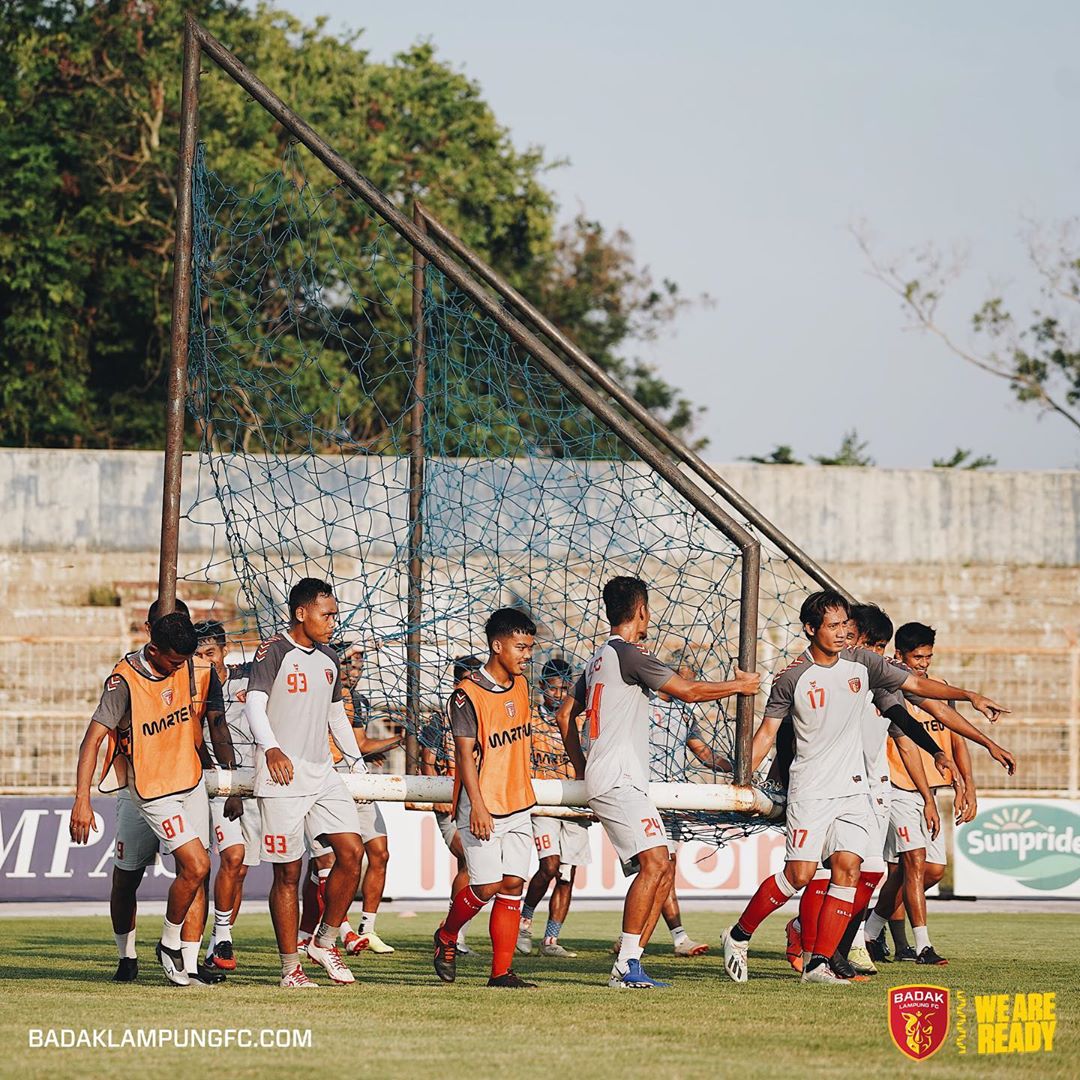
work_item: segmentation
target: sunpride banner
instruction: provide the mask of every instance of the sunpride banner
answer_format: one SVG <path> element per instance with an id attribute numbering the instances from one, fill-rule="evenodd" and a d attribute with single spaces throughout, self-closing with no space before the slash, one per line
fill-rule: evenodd
<path id="1" fill-rule="evenodd" d="M 954 887 L 956 894 L 983 897 L 1020 897 L 1027 898 L 1080 897 L 1080 802 L 1054 799 L 981 799 L 979 812 L 973 821 L 956 829 Z"/>

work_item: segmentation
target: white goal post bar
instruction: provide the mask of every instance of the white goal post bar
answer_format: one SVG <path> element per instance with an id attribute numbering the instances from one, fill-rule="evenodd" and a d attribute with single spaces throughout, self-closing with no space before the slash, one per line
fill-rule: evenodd
<path id="1" fill-rule="evenodd" d="M 654 782 L 649 785 L 649 794 L 659 810 L 733 812 L 760 815 L 767 818 L 779 817 L 784 805 L 755 787 L 741 787 L 731 784 L 711 784 Z M 445 777 L 339 772 L 356 801 L 375 801 L 444 804 L 451 803 L 453 796 L 453 779 Z M 537 802 L 545 807 L 587 807 L 584 781 L 534 779 L 532 783 Z M 253 769 L 222 770 L 206 770 L 204 774 L 209 796 L 252 796 Z"/>

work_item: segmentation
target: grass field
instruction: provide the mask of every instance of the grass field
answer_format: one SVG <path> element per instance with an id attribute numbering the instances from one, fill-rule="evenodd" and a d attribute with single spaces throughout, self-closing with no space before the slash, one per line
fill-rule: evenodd
<path id="1" fill-rule="evenodd" d="M 853 1073 L 866 1077 L 910 1072 L 924 1077 L 1080 1077 L 1080 915 L 989 915 L 972 912 L 934 916 L 935 943 L 953 962 L 943 970 L 891 964 L 871 983 L 844 989 L 800 985 L 782 958 L 783 918 L 769 920 L 754 939 L 750 984 L 736 987 L 725 978 L 716 952 L 697 960 L 677 960 L 665 932 L 647 957 L 650 973 L 675 982 L 665 993 L 609 992 L 604 983 L 618 917 L 614 912 L 571 913 L 563 938 L 580 958 L 557 962 L 518 957 L 516 969 L 541 983 L 535 992 L 487 991 L 486 921 L 471 933 L 479 953 L 460 962 L 458 983 L 442 986 L 431 973 L 429 944 L 436 915 L 380 917 L 380 934 L 400 949 L 390 958 L 361 957 L 351 961 L 360 985 L 331 989 L 319 970 L 320 991 L 286 993 L 276 988 L 277 960 L 266 915 L 241 916 L 236 936 L 241 966 L 226 986 L 201 991 L 165 987 L 151 953 L 158 917 L 145 917 L 139 944 L 142 972 L 136 985 L 109 982 L 116 961 L 105 918 L 0 919 L 0 955 L 3 959 L 0 1075 L 43 1077 L 139 1077 L 168 1070 L 190 1077 L 195 1069 L 218 1080 L 319 1073 L 325 1077 L 571 1077 L 766 1077 Z M 30 1049 L 29 1028 L 109 1028 L 118 1040 L 126 1027 L 311 1028 L 312 1049 Z M 949 1041 L 930 1061 L 909 1063 L 892 1044 L 887 1031 L 885 1000 L 888 986 L 925 982 L 962 990 L 969 998 L 967 1056 L 957 1051 L 955 1002 Z M 974 994 L 1056 991 L 1058 1022 L 1053 1052 L 989 1057 L 976 1055 Z M 685 920 L 693 936 L 716 943 L 730 916 L 694 913 Z"/>

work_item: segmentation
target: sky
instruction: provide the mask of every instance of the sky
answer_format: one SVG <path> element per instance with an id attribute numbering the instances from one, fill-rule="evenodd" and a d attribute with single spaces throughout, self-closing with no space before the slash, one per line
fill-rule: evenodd
<path id="1" fill-rule="evenodd" d="M 661 340 L 631 350 L 705 407 L 695 433 L 709 438 L 708 459 L 728 462 L 788 443 L 800 457 L 835 451 L 847 429 L 856 428 L 881 467 L 924 467 L 960 446 L 997 457 L 1000 469 L 1080 468 L 1080 438 L 1072 426 L 1016 403 L 1006 383 L 967 366 L 930 337 L 910 329 L 897 299 L 873 278 L 849 230 L 862 221 L 886 260 L 928 243 L 965 254 L 963 275 L 946 296 L 941 318 L 967 343 L 970 314 L 990 295 L 1005 294 L 1022 314 L 1037 300 L 1037 283 L 1027 258 L 1026 221 L 1052 226 L 1079 213 L 1080 142 L 1073 137 L 1080 103 L 1080 5 L 1049 0 L 1031 4 L 953 0 L 949 3 L 771 2 L 756 4 L 678 0 L 549 0 L 545 3 L 415 0 L 406 5 L 359 5 L 341 0 L 277 0 L 306 21 L 325 14 L 333 28 L 364 28 L 363 45 L 380 61 L 420 39 L 431 39 L 442 59 L 473 78 L 518 146 L 537 145 L 570 164 L 546 175 L 566 218 L 579 211 L 632 235 L 637 260 L 690 295 L 708 294 L 714 302 L 683 314 Z"/>

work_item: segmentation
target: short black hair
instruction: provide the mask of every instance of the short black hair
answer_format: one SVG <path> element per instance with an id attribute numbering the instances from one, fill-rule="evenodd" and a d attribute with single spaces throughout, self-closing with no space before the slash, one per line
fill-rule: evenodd
<path id="1" fill-rule="evenodd" d="M 500 608 L 493 612 L 485 624 L 485 635 L 489 645 L 496 640 L 517 633 L 536 635 L 536 625 L 529 616 L 517 608 Z"/>
<path id="2" fill-rule="evenodd" d="M 195 653 L 198 645 L 198 635 L 188 615 L 180 612 L 174 612 L 159 618 L 151 625 L 151 642 L 160 652 L 170 652 L 177 655 L 189 657 Z"/>
<path id="3" fill-rule="evenodd" d="M 194 628 L 200 643 L 211 639 L 223 648 L 227 643 L 227 636 L 223 625 L 220 621 L 212 620 L 206 620 L 195 624 Z"/>
<path id="4" fill-rule="evenodd" d="M 851 606 L 850 611 L 850 617 L 854 622 L 859 636 L 870 644 L 887 644 L 893 634 L 893 624 L 886 612 L 876 604 L 862 603 Z"/>
<path id="5" fill-rule="evenodd" d="M 924 646 L 934 646 L 936 639 L 936 630 L 930 626 L 916 622 L 911 622 L 901 626 L 896 632 L 895 648 L 899 653 L 907 653 Z"/>
<path id="6" fill-rule="evenodd" d="M 810 627 L 812 631 L 817 631 L 821 624 L 827 611 L 834 608 L 839 608 L 844 611 L 846 615 L 850 615 L 850 604 L 838 591 L 827 589 L 809 595 L 803 603 L 801 607 L 799 616 L 801 625 Z"/>
<path id="7" fill-rule="evenodd" d="M 148 610 L 146 621 L 152 628 L 155 621 L 159 618 L 159 614 L 162 604 L 160 598 L 153 600 Z M 190 615 L 189 609 L 185 602 L 176 597 L 173 611 L 186 615 Z"/>
<path id="8" fill-rule="evenodd" d="M 641 604 L 648 605 L 648 589 L 644 581 L 636 577 L 620 576 L 607 581 L 603 589 L 603 598 L 608 622 L 613 626 L 620 625 L 633 617 L 637 608 Z"/>
<path id="9" fill-rule="evenodd" d="M 307 606 L 322 596 L 333 596 L 333 588 L 329 583 L 321 579 L 309 578 L 303 578 L 292 587 L 289 594 L 289 615 L 291 620 L 295 620 L 297 609 L 302 606 Z"/>
<path id="10" fill-rule="evenodd" d="M 572 669 L 570 664 L 562 657 L 549 659 L 545 662 L 541 670 L 541 681 L 546 682 L 556 678 L 568 680 L 572 677 Z"/>
<path id="11" fill-rule="evenodd" d="M 474 655 L 470 655 L 455 658 L 453 662 L 453 677 L 456 684 L 465 678 L 469 673 L 479 670 L 483 665 L 483 661 L 478 657 Z"/>

